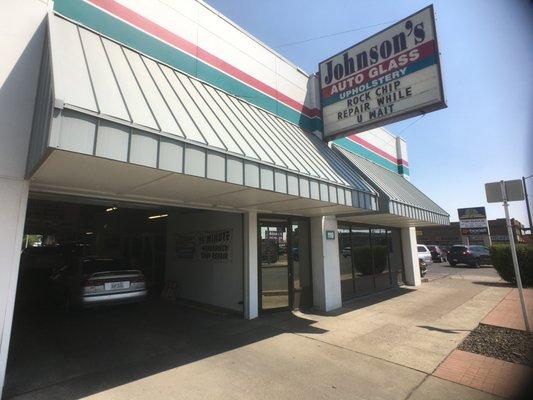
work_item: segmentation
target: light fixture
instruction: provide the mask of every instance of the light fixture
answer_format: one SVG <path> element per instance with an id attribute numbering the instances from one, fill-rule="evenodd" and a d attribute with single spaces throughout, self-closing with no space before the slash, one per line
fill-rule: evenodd
<path id="1" fill-rule="evenodd" d="M 148 219 L 152 220 L 153 219 L 164 218 L 168 216 L 168 214 L 160 214 L 158 215 L 153 215 L 148 217 Z"/>
<path id="2" fill-rule="evenodd" d="M 92 235 L 95 233 L 91 231 L 84 233 L 87 235 Z"/>
<path id="3" fill-rule="evenodd" d="M 107 207 L 106 212 L 111 212 L 117 210 L 118 210 L 118 208 L 114 206 L 109 208 L 108 209 Z"/>

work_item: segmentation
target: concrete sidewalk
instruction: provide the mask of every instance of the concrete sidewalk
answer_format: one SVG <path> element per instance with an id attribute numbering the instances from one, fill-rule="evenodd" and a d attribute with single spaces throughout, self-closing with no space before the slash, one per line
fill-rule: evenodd
<path id="1" fill-rule="evenodd" d="M 445 379 L 508 398 L 513 398 L 527 390 L 527 386 L 533 376 L 533 369 L 526 365 L 518 364 L 478 354 L 471 353 L 459 350 L 454 350 L 432 375 Z M 512 289 L 481 322 L 485 324 L 517 330 L 526 330 L 517 289 Z M 526 306 L 530 322 L 533 315 L 533 289 L 524 289 Z"/>
<path id="2" fill-rule="evenodd" d="M 485 324 L 498 326 L 518 330 L 526 330 L 525 323 L 523 318 L 521 305 L 519 297 L 518 289 L 513 289 L 481 322 Z M 530 326 L 533 325 L 533 289 L 527 287 L 524 291 L 524 297 L 528 319 Z"/>
<path id="3" fill-rule="evenodd" d="M 350 302 L 341 310 L 332 314 L 294 312 L 270 314 L 253 321 L 226 319 L 205 326 L 204 330 L 189 333 L 187 345 L 147 358 L 73 377 L 15 397 L 21 399 L 61 398 L 122 399 L 368 399 L 490 399 L 497 398 L 484 392 L 432 376 L 436 368 L 462 340 L 511 290 L 496 279 L 461 279 L 443 278 L 423 285 L 417 290 L 404 288 Z"/>

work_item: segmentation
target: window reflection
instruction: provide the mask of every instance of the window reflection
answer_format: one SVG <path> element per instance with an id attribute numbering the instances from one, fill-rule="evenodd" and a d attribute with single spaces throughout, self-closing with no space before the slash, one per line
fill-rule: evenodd
<path id="1" fill-rule="evenodd" d="M 370 228 L 345 225 L 339 225 L 338 231 L 340 267 L 342 298 L 345 300 L 355 296 L 359 296 L 403 284 L 403 265 L 399 230 L 380 228 Z"/>

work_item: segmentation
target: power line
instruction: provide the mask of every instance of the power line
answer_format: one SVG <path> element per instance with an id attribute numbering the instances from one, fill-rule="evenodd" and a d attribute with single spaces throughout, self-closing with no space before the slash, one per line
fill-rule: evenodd
<path id="1" fill-rule="evenodd" d="M 395 20 L 393 21 L 389 21 L 371 25 L 355 28 L 339 32 L 324 35 L 305 39 L 298 41 L 285 43 L 273 47 L 278 48 L 290 46 L 309 42 L 321 39 L 340 35 L 348 33 L 362 30 L 383 25 L 390 24 L 396 22 Z"/>
<path id="2" fill-rule="evenodd" d="M 396 135 L 399 136 L 405 131 L 413 125 L 422 119 L 427 114 L 424 114 L 412 122 L 403 129 Z"/>

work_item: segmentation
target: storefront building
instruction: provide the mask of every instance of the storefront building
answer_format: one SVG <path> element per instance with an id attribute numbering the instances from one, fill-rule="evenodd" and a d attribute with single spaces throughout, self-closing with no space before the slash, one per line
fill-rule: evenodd
<path id="1" fill-rule="evenodd" d="M 0 213 L 0 321 L 2 325 L 0 375 L 4 374 L 11 330 L 23 236 L 29 234 L 56 235 L 50 243 L 74 242 L 143 261 L 156 289 L 176 281 L 178 297 L 237 312 L 249 320 L 266 311 L 311 307 L 327 311 L 341 307 L 344 300 L 404 284 L 420 285 L 416 248 L 415 226 L 448 225 L 449 215 L 410 183 L 406 142 L 379 128 L 326 143 L 322 138 L 317 76 L 308 75 L 201 1 L 60 0 L 50 1 L 26 0 L 5 5 L 1 18 L 2 88 L 0 95 L 0 197 L 3 207 Z M 158 226 L 148 224 L 161 217 L 166 221 Z"/>
<path id="2" fill-rule="evenodd" d="M 467 237 L 461 235 L 461 231 L 459 226 L 459 222 L 452 222 L 446 226 L 430 226 L 417 229 L 417 236 L 419 244 L 432 244 L 449 246 L 459 244 L 464 244 L 489 245 L 488 235 L 479 235 Z M 509 243 L 509 239 L 506 220 L 503 217 L 498 219 L 488 220 L 488 224 L 490 235 L 491 244 L 502 244 Z M 527 243 L 527 237 L 526 230 L 521 222 L 511 217 L 511 224 L 515 242 L 518 243 Z"/>

